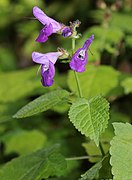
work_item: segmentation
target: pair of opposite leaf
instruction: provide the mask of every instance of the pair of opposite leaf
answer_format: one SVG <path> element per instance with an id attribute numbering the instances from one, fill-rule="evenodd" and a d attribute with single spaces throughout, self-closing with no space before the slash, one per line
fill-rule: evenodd
<path id="1" fill-rule="evenodd" d="M 64 26 L 66 25 L 62 24 L 47 16 L 42 10 L 35 6 L 33 9 L 33 14 L 44 26 L 45 27 L 41 30 L 39 35 L 37 39 L 35 40 L 38 42 L 46 42 L 51 34 L 56 33 L 60 34 L 64 37 L 73 37 L 73 38 L 77 37 L 76 26 L 77 28 L 80 24 L 80 22 L 78 20 L 73 23 L 72 22 L 70 26 Z M 65 51 L 63 50 L 61 50 L 57 52 L 52 52 L 44 54 L 36 52 L 34 52 L 32 53 L 32 57 L 33 61 L 39 64 L 41 64 L 41 77 L 42 77 L 41 81 L 43 86 L 51 86 L 54 82 L 53 77 L 54 79 L 55 72 L 55 68 L 54 66 L 58 58 L 59 58 L 64 55 Z M 73 55 L 69 64 L 71 69 L 77 72 L 84 72 L 85 70 L 85 66 L 87 63 L 88 59 L 88 55 L 87 51 L 94 38 L 94 35 L 93 35 L 88 39 L 86 40 L 82 48 L 79 48 Z"/>

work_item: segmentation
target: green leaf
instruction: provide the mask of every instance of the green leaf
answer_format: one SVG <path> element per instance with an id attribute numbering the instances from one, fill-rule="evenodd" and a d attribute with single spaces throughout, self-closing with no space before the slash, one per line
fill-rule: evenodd
<path id="1" fill-rule="evenodd" d="M 14 53 L 13 55 L 13 50 L 12 52 L 9 48 L 5 47 L 1 46 L 3 47 L 0 47 L 0 71 L 5 71 L 3 72 L 8 71 L 10 71 L 16 69 L 16 61 Z M 10 58 L 10 62 L 9 60 Z"/>
<path id="2" fill-rule="evenodd" d="M 102 166 L 100 170 L 99 171 L 99 178 L 97 179 L 102 180 L 112 180 L 111 168 L 110 161 L 110 154 L 107 153 L 105 157 L 102 162 Z"/>
<path id="3" fill-rule="evenodd" d="M 105 50 L 108 52 L 112 54 L 116 54 L 118 50 L 117 49 L 117 43 L 118 45 L 124 36 L 124 34 L 121 29 L 116 27 L 112 27 L 110 26 L 105 28 L 102 26 L 93 26 L 87 30 L 83 33 L 83 36 L 81 41 L 77 41 L 77 45 L 76 47 L 77 49 L 83 46 L 83 44 L 88 37 L 89 34 L 89 36 L 93 34 L 95 35 L 95 39 L 94 40 L 90 46 L 90 51 L 91 49 L 92 53 L 89 52 L 89 54 L 88 58 L 89 62 L 94 61 L 100 61 L 102 52 Z M 103 31 L 103 35 L 102 37 L 102 33 Z M 108 60 L 109 62 L 109 59 Z"/>
<path id="4" fill-rule="evenodd" d="M 112 173 L 114 176 L 114 180 L 118 180 L 131 179 L 132 177 L 132 157 L 131 159 L 132 153 L 132 125 L 128 123 L 124 124 L 125 123 L 113 123 L 113 124 L 115 131 L 115 135 L 112 141 L 111 142 L 111 146 L 110 151 L 111 157 L 110 162 L 112 166 Z"/>
<path id="5" fill-rule="evenodd" d="M 81 174 L 81 178 L 78 180 L 92 180 L 96 178 L 98 178 L 99 174 L 99 170 L 101 169 L 102 165 L 102 160 L 100 161 L 93 166 L 91 167 L 93 168 L 91 168 L 82 175 Z"/>
<path id="6" fill-rule="evenodd" d="M 124 35 L 120 28 L 115 27 L 111 27 L 111 25 L 108 29 L 108 27 L 105 28 L 101 26 L 94 26 L 89 29 L 89 33 L 91 33 L 95 34 L 95 36 L 99 43 L 99 41 L 100 41 L 100 45 L 101 45 L 103 46 L 98 48 L 104 48 L 106 47 L 102 47 L 108 43 L 111 44 L 118 44 L 123 37 Z M 102 35 L 102 31 L 104 31 L 103 37 Z M 100 37 L 100 40 L 99 39 Z"/>
<path id="7" fill-rule="evenodd" d="M 112 12 L 113 16 L 111 19 L 111 24 L 112 26 L 120 28 L 121 30 L 127 32 L 127 33 L 131 33 L 132 25 L 132 21 L 131 14 L 119 13 L 120 12 L 116 13 L 113 13 Z"/>
<path id="8" fill-rule="evenodd" d="M 96 67 L 92 65 L 88 65 L 86 68 L 86 71 L 83 73 L 78 73 L 78 76 L 79 78 L 82 91 L 84 97 L 88 98 L 96 95 L 101 94 L 106 96 L 110 95 L 110 91 L 116 87 L 117 85 L 118 87 L 118 81 L 119 73 L 112 68 L 113 67 L 104 66 L 100 66 Z M 71 90 L 77 94 L 78 93 L 76 84 L 75 80 L 74 73 L 73 71 L 70 71 L 68 81 L 69 86 Z"/>
<path id="9" fill-rule="evenodd" d="M 131 122 L 131 118 L 130 118 L 129 114 L 124 114 L 119 112 L 113 108 L 112 110 L 111 108 L 110 114 L 110 118 L 107 129 L 105 131 L 101 136 L 101 140 L 105 142 L 106 145 L 108 143 L 109 144 L 112 139 L 114 135 L 114 129 L 112 124 L 114 123 L 112 122 L 121 122 L 125 123 L 127 122 Z"/>
<path id="10" fill-rule="evenodd" d="M 21 130 L 17 131 L 10 133 L 6 133 L 6 135 L 0 138 L 1 141 L 5 143 L 6 149 L 5 148 L 5 153 L 8 153 L 6 154 L 13 152 L 20 153 L 18 154 L 23 155 L 29 153 L 30 153 L 37 150 L 41 148 L 45 145 L 46 141 L 46 136 L 41 132 L 37 130 L 27 131 Z"/>
<path id="11" fill-rule="evenodd" d="M 122 11 L 118 12 L 120 11 L 116 12 L 112 11 L 109 25 L 109 30 L 111 27 L 120 29 L 120 31 L 123 31 L 131 34 L 132 24 L 132 22 L 131 13 L 126 13 Z M 100 22 L 100 24 L 103 20 L 104 22 L 104 10 L 93 10 L 95 11 L 91 11 L 92 18 L 93 16 L 95 20 L 96 18 L 96 22 Z M 105 26 L 106 28 L 108 27 L 106 26 Z M 129 7 L 129 4 L 128 5 Z"/>
<path id="12" fill-rule="evenodd" d="M 61 103 L 66 102 L 67 102 L 69 96 L 69 92 L 65 90 L 56 90 L 52 91 L 43 95 L 29 103 L 18 111 L 13 117 L 16 118 L 22 118 L 31 116 L 38 113 L 43 112 L 50 109 L 59 104 L 61 105 Z"/>
<path id="13" fill-rule="evenodd" d="M 125 39 L 126 45 L 128 47 L 132 48 L 132 35 L 127 35 Z M 130 53 L 131 55 L 131 52 Z"/>
<path id="14" fill-rule="evenodd" d="M 43 178 L 47 178 L 50 176 L 59 176 L 63 174 L 66 168 L 66 162 L 63 156 L 59 153 L 59 149 L 58 145 L 56 145 L 50 148 L 40 150 L 28 155 L 22 156 L 13 160 L 5 165 L 0 171 L 0 179 L 3 180 L 21 180 L 39 180 Z"/>
<path id="15" fill-rule="evenodd" d="M 124 89 L 126 94 L 131 93 L 132 93 L 132 77 L 128 77 L 130 78 L 126 78 L 121 84 L 122 85 Z"/>
<path id="16" fill-rule="evenodd" d="M 79 180 L 88 180 L 103 179 L 112 179 L 111 171 L 111 167 L 109 163 L 110 156 L 107 154 L 104 158 L 94 165 L 87 171 L 86 170 L 85 174 L 81 175 L 82 178 Z"/>
<path id="17" fill-rule="evenodd" d="M 0 102 L 13 102 L 21 98 L 26 97 L 30 95 L 36 94 L 38 91 L 38 90 L 42 92 L 42 89 L 44 92 L 44 89 L 39 82 L 41 80 L 38 78 L 36 78 L 36 73 L 37 69 L 35 68 L 28 68 L 30 69 L 16 71 L 12 72 L 1 73 L 0 76 L 0 80 L 2 89 L 1 87 L 0 90 Z"/>
<path id="18" fill-rule="evenodd" d="M 89 100 L 88 100 L 84 98 L 78 98 L 72 105 L 69 112 L 69 116 L 70 120 L 79 131 L 83 134 L 88 137 L 88 136 L 95 141 L 96 145 L 98 145 L 99 141 L 99 137 L 102 132 L 104 131 L 107 126 L 109 117 L 109 104 L 106 100 L 106 99 L 100 96 L 95 96 L 97 97 L 94 97 Z"/>
<path id="19" fill-rule="evenodd" d="M 27 99 L 26 101 L 23 97 L 23 99 L 17 101 L 4 103 L 0 103 L 0 123 L 1 123 L 14 120 L 12 117 L 16 112 L 16 111 L 26 104 L 27 103 Z"/>

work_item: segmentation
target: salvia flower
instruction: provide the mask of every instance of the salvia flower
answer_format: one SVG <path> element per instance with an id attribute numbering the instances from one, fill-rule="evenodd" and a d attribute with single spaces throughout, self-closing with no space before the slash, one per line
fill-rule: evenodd
<path id="1" fill-rule="evenodd" d="M 38 42 L 45 42 L 47 41 L 49 36 L 54 33 L 58 33 L 64 35 L 62 36 L 67 37 L 71 36 L 72 32 L 71 28 L 60 23 L 53 19 L 49 17 L 40 9 L 36 6 L 34 7 L 33 8 L 33 14 L 44 26 L 45 27 L 41 30 L 39 35 L 37 39 L 35 40 Z"/>
<path id="2" fill-rule="evenodd" d="M 42 77 L 41 81 L 43 86 L 51 86 L 54 82 L 53 78 L 54 78 L 55 73 L 55 69 L 54 65 L 59 57 L 60 56 L 64 53 L 60 52 L 52 52 L 44 54 L 36 52 L 33 52 L 32 54 L 32 58 L 35 63 L 41 64 L 41 77 Z"/>
<path id="3" fill-rule="evenodd" d="M 72 34 L 72 29 L 71 28 L 67 26 L 66 28 L 65 26 L 62 32 L 62 36 L 66 38 L 67 37 L 71 36 Z"/>
<path id="4" fill-rule="evenodd" d="M 94 38 L 94 35 L 93 35 L 88 39 L 86 40 L 82 48 L 80 48 L 76 51 L 72 57 L 72 58 L 70 62 L 70 68 L 75 71 L 78 72 L 84 72 L 85 70 L 85 66 L 87 63 L 88 59 L 88 55 L 87 51 Z"/>

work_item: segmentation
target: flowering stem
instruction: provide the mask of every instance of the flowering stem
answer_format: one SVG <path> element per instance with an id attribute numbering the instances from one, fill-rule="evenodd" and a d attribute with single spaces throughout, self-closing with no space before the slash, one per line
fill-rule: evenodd
<path id="1" fill-rule="evenodd" d="M 79 80 L 78 76 L 76 71 L 74 71 L 74 73 L 76 81 L 77 87 L 78 89 L 79 97 L 82 98 L 82 93 Z M 103 158 L 105 155 L 105 153 L 103 148 L 101 142 L 99 142 L 99 148 L 101 152 Z M 72 54 L 74 54 L 75 46 L 75 40 L 76 39 L 72 38 Z M 67 160 L 70 159 L 71 160 L 75 160 L 75 158 L 73 158 L 69 159 L 71 158 L 67 158 Z M 83 157 L 86 159 L 89 157 L 87 156 L 88 157 Z M 77 160 L 79 159 L 77 158 L 76 158 Z M 83 158 L 78 158 L 81 159 Z"/>
<path id="2" fill-rule="evenodd" d="M 75 77 L 78 90 L 79 95 L 80 99 L 82 97 L 82 93 L 79 80 L 78 76 L 76 71 L 74 71 L 74 73 Z M 75 38 L 72 38 L 72 54 L 74 54 L 75 46 Z"/>

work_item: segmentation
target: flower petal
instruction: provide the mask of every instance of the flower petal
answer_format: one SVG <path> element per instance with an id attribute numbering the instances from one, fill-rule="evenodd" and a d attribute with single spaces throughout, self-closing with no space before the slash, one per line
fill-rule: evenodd
<path id="1" fill-rule="evenodd" d="M 86 40 L 83 46 L 84 49 L 88 50 L 88 49 L 94 38 L 94 35 L 93 35 L 88 39 Z"/>
<path id="2" fill-rule="evenodd" d="M 34 7 L 33 8 L 33 14 L 43 25 L 48 24 L 49 24 L 49 18 L 41 9 L 36 6 Z"/>
<path id="3" fill-rule="evenodd" d="M 45 71 L 45 67 L 46 66 L 42 65 L 41 74 L 42 79 L 41 80 L 43 86 L 51 86 L 54 82 L 53 77 L 54 79 L 55 71 L 54 64 L 51 62 L 49 62 L 49 69 Z"/>
<path id="4" fill-rule="evenodd" d="M 33 15 L 44 25 L 49 25 L 51 22 L 53 29 L 53 33 L 55 33 L 61 29 L 61 24 L 53 19 L 47 16 L 41 9 L 36 6 L 34 7 L 33 8 Z"/>
<path id="5" fill-rule="evenodd" d="M 72 35 L 72 31 L 70 27 L 65 27 L 62 32 L 62 36 L 66 38 L 67 37 L 68 37 Z"/>
<path id="6" fill-rule="evenodd" d="M 54 64 L 55 64 L 59 56 L 60 56 L 64 53 L 60 52 L 52 52 L 44 54 L 36 52 L 33 52 L 32 54 L 32 58 L 35 63 L 42 64 L 46 64 L 44 63 L 49 64 L 49 61 L 53 63 Z"/>
<path id="7" fill-rule="evenodd" d="M 85 70 L 85 66 L 87 63 L 88 55 L 87 50 L 86 52 L 83 48 L 79 48 L 81 49 L 78 49 L 72 57 L 72 58 L 70 62 L 70 68 L 76 71 L 77 72 L 84 72 Z"/>
<path id="8" fill-rule="evenodd" d="M 70 65 L 71 69 L 75 70 L 77 72 L 84 72 L 85 70 L 85 66 L 87 63 L 88 59 L 88 55 L 87 51 L 94 38 L 94 35 L 93 35 L 88 39 L 86 40 L 82 48 L 80 48 L 76 51 L 72 57 L 71 62 L 70 60 Z"/>
<path id="9" fill-rule="evenodd" d="M 45 25 L 45 27 L 41 30 L 39 35 L 37 39 L 35 40 L 38 42 L 46 42 L 48 40 L 48 36 L 50 36 L 53 32 L 53 28 L 51 24 L 47 25 Z"/>
<path id="10" fill-rule="evenodd" d="M 51 53 L 47 53 L 46 52 L 45 57 L 47 57 L 48 60 L 54 64 L 55 64 L 57 60 L 59 57 L 60 56 L 64 53 L 60 52 L 49 52 Z"/>
<path id="11" fill-rule="evenodd" d="M 47 56 L 44 56 L 46 55 L 41 53 L 35 52 L 32 53 L 32 58 L 35 63 L 42 64 L 47 64 L 45 65 L 49 66 L 49 58 L 48 60 Z"/>

